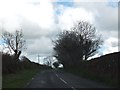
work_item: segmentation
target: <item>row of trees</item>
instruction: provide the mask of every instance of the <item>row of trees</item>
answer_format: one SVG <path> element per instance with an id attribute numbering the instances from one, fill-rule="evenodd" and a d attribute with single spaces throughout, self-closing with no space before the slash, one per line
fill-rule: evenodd
<path id="1" fill-rule="evenodd" d="M 19 58 L 21 54 L 23 49 L 25 49 L 25 42 L 27 42 L 23 39 L 23 35 L 22 30 L 20 31 L 16 30 L 15 33 L 12 33 L 5 31 L 4 32 L 2 35 L 3 40 L 4 50 L 7 49 L 8 49 L 8 52 L 7 53 L 3 53 L 2 51 L 2 73 L 4 74 L 8 74 L 15 73 L 21 70 L 27 69 L 38 68 L 44 69 L 47 68 L 51 68 L 48 66 L 44 65 L 40 65 L 37 63 L 31 62 L 26 56 L 22 56 L 22 57 L 20 60 Z"/>
<path id="2" fill-rule="evenodd" d="M 58 39 L 54 41 L 54 47 L 55 55 L 54 55 L 58 60 L 58 61 L 64 65 L 64 68 L 72 67 L 73 66 L 75 67 L 79 66 L 81 61 L 86 60 L 90 57 L 96 54 L 98 50 L 102 44 L 103 41 L 102 40 L 100 36 L 101 35 L 97 35 L 96 37 L 96 28 L 92 25 L 87 22 L 79 21 L 81 22 L 76 23 L 71 29 L 72 30 L 66 30 L 61 33 L 58 35 Z"/>
<path id="3" fill-rule="evenodd" d="M 63 67 L 79 66 L 81 61 L 86 60 L 90 57 L 96 54 L 101 45 L 103 41 L 101 39 L 100 35 L 97 35 L 96 37 L 96 28 L 92 25 L 87 22 L 81 21 L 79 22 L 78 22 L 69 30 L 65 30 L 59 34 L 58 39 L 54 41 L 54 48 L 55 54 L 54 56 L 58 59 L 59 63 L 61 63 L 65 66 Z M 4 32 L 3 36 L 2 36 L 4 40 L 4 44 L 8 49 L 9 47 L 9 51 L 13 51 L 14 53 L 14 59 L 17 60 L 18 60 L 22 50 L 24 48 L 25 44 L 25 40 L 23 39 L 23 35 L 22 31 L 16 31 L 15 34 L 10 33 L 8 32 Z"/>
<path id="4" fill-rule="evenodd" d="M 17 31 L 14 33 L 15 34 L 5 31 L 4 32 L 2 36 L 4 43 L 3 41 L 4 48 L 10 49 L 8 51 L 9 53 L 4 54 L 6 53 L 4 53 L 2 54 L 3 58 L 2 57 L 3 61 L 3 73 L 15 72 L 14 71 L 15 66 L 17 70 L 17 66 L 18 68 L 25 67 L 30 67 L 30 65 L 32 65 L 31 67 L 34 65 L 30 64 L 30 61 L 27 57 L 23 56 L 22 59 L 22 64 L 20 65 L 24 65 L 23 66 L 19 66 L 20 64 L 21 63 L 19 59 L 20 55 L 22 51 L 22 49 L 25 49 L 25 40 L 23 39 L 23 35 L 22 31 L 15 30 Z M 52 61 L 52 57 L 47 57 L 44 59 L 45 65 L 51 66 L 53 62 Z M 14 52 L 13 56 L 12 53 L 12 52 Z M 9 52 L 10 53 L 12 54 L 10 56 Z M 13 65 L 10 67 L 8 66 Z M 55 66 L 56 68 L 56 63 Z M 13 66 L 14 68 L 11 67 Z M 19 65 L 18 64 L 19 62 Z M 10 69 L 7 69 L 8 68 Z"/>

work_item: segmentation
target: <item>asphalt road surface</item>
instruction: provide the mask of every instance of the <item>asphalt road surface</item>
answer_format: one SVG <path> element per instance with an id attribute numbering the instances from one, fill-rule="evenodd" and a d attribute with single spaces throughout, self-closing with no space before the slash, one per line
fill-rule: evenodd
<path id="1" fill-rule="evenodd" d="M 36 75 L 36 76 L 32 78 L 32 80 L 28 83 L 27 84 L 25 87 L 26 88 L 71 88 L 73 90 L 77 90 L 79 88 L 109 88 L 105 86 L 104 86 L 99 83 L 89 80 L 85 79 L 86 78 L 79 77 L 75 75 L 59 70 L 45 70 L 40 72 Z"/>

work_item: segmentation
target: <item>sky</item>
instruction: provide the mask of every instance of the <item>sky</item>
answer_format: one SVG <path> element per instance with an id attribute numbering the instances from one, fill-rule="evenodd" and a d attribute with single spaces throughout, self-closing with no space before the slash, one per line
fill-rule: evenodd
<path id="1" fill-rule="evenodd" d="M 107 54 L 110 53 L 117 52 L 118 50 L 118 1 L 120 0 L 0 0 L 0 50 L 3 50 L 2 44 L 2 40 L 1 36 L 4 29 L 5 30 L 12 33 L 16 30 L 18 30 L 22 29 L 23 35 L 24 33 L 24 38 L 26 41 L 26 48 L 28 49 L 23 50 L 22 55 L 24 55 L 28 57 L 31 61 L 37 62 L 38 54 L 43 58 L 44 57 L 53 55 L 54 51 L 53 50 L 53 45 L 52 40 L 56 39 L 58 34 L 62 31 L 67 30 L 68 30 L 72 27 L 75 22 L 80 21 L 86 21 L 95 26 L 98 34 L 101 34 L 104 41 L 104 42 L 99 51 L 94 57 Z"/>

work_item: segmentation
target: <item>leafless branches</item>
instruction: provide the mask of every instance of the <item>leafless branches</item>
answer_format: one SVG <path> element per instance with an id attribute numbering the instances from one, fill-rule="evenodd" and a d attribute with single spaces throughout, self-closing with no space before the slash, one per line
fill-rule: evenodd
<path id="1" fill-rule="evenodd" d="M 23 35 L 22 30 L 20 31 L 16 30 L 15 34 L 10 33 L 6 31 L 5 30 L 2 36 L 4 43 L 4 44 L 10 51 L 10 53 L 12 49 L 13 50 L 15 54 L 16 58 L 19 58 L 19 56 L 21 53 L 21 52 L 25 45 L 25 40 L 23 39 Z"/>

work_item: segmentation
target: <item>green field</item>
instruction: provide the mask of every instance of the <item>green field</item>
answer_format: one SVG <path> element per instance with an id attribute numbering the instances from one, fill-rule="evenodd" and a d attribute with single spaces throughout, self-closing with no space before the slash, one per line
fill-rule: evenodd
<path id="1" fill-rule="evenodd" d="M 38 71 L 39 72 L 41 70 L 37 69 L 29 69 L 31 70 L 27 70 L 21 71 L 15 74 L 9 74 L 2 77 L 2 88 L 23 88 L 32 78 L 32 77 L 36 75 Z"/>

